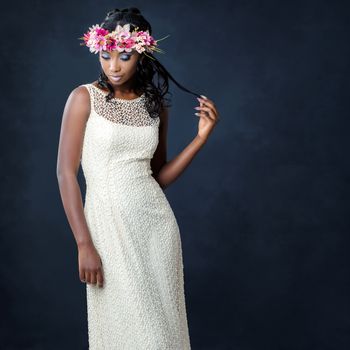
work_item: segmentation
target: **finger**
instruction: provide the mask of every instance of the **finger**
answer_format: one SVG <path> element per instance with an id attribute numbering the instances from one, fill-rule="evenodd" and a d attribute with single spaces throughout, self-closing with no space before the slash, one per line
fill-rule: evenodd
<path id="1" fill-rule="evenodd" d="M 217 116 L 216 111 L 211 108 L 207 107 L 199 107 L 198 110 L 206 112 L 212 116 L 210 117 L 216 118 Z"/>
<path id="2" fill-rule="evenodd" d="M 83 280 L 82 280 L 84 284 L 88 283 L 89 276 L 87 271 L 84 271 Z"/>
<path id="3" fill-rule="evenodd" d="M 210 104 L 206 103 L 204 103 L 199 107 L 201 108 L 195 108 L 197 109 L 201 109 L 203 108 L 205 110 L 208 108 L 212 110 L 216 115 L 217 113 L 217 112 L 215 108 L 215 107 Z"/>
<path id="4" fill-rule="evenodd" d="M 207 98 L 200 98 L 200 100 L 203 104 L 213 106 L 215 109 L 215 105 L 213 101 Z"/>
<path id="5" fill-rule="evenodd" d="M 85 273 L 83 269 L 80 269 L 79 272 L 79 278 L 82 283 L 85 283 Z"/>
<path id="6" fill-rule="evenodd" d="M 97 283 L 99 287 L 103 287 L 104 279 L 102 269 L 99 269 L 97 273 Z"/>
<path id="7" fill-rule="evenodd" d="M 90 283 L 94 285 L 96 284 L 96 277 L 97 271 L 91 271 L 90 274 Z"/>
<path id="8" fill-rule="evenodd" d="M 88 271 L 86 271 L 85 274 L 86 283 L 89 284 L 91 284 L 91 273 Z"/>
<path id="9" fill-rule="evenodd" d="M 197 99 L 199 102 L 200 106 L 203 106 L 203 102 L 202 99 L 197 97 Z"/>
<path id="10" fill-rule="evenodd" d="M 207 102 L 212 103 L 212 100 L 211 100 L 207 97 L 203 95 L 201 95 L 201 100 L 202 98 L 203 102 Z"/>
<path id="11" fill-rule="evenodd" d="M 211 106 L 203 105 L 199 107 L 195 107 L 195 109 L 200 110 L 208 111 L 210 110 L 214 112 L 215 114 L 217 113 L 215 109 L 214 110 Z"/>
<path id="12" fill-rule="evenodd" d="M 195 115 L 197 115 L 199 117 L 204 117 L 215 122 L 216 119 L 212 116 L 210 116 L 206 113 L 208 112 L 204 112 L 200 113 L 195 113 Z"/>

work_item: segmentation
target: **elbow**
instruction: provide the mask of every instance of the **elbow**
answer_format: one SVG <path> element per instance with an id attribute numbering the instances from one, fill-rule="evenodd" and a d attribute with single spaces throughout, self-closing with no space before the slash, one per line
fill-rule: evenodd
<path id="1" fill-rule="evenodd" d="M 64 172 L 60 171 L 57 171 L 56 174 L 57 179 L 58 183 L 59 184 L 60 184 L 64 181 L 65 177 L 65 176 Z"/>
<path id="2" fill-rule="evenodd" d="M 158 184 L 161 189 L 164 190 L 166 189 L 167 185 L 163 180 L 162 182 L 161 176 L 160 178 L 159 173 L 155 174 L 152 174 L 153 177 Z"/>
<path id="3" fill-rule="evenodd" d="M 62 177 L 62 173 L 63 173 L 62 169 L 60 169 L 57 165 L 56 172 L 56 176 L 58 180 Z"/>
<path id="4" fill-rule="evenodd" d="M 59 183 L 62 178 L 63 174 L 62 168 L 61 170 L 58 166 L 56 169 L 56 177 Z"/>
<path id="5" fill-rule="evenodd" d="M 152 168 L 152 175 L 156 181 L 162 189 L 163 190 L 167 188 L 168 186 L 168 185 L 165 179 L 164 172 L 164 167 L 167 163 L 166 159 L 161 166 L 155 167 Z"/>
<path id="6" fill-rule="evenodd" d="M 71 169 L 61 168 L 62 167 L 57 167 L 56 171 L 56 175 L 58 183 L 61 183 L 68 179 L 76 178 L 77 176 L 76 172 Z"/>
<path id="7" fill-rule="evenodd" d="M 62 162 L 59 160 L 58 159 L 56 166 L 56 176 L 58 180 L 58 181 L 62 178 L 64 173 L 65 173 L 65 169 Z"/>
<path id="8" fill-rule="evenodd" d="M 64 178 L 66 173 L 65 168 L 64 170 L 61 166 L 57 165 L 56 170 L 56 176 L 59 183 L 62 179 L 63 178 Z"/>
<path id="9" fill-rule="evenodd" d="M 164 178 L 158 177 L 157 176 L 156 180 L 163 191 L 168 188 L 169 185 L 169 181 L 168 183 Z"/>

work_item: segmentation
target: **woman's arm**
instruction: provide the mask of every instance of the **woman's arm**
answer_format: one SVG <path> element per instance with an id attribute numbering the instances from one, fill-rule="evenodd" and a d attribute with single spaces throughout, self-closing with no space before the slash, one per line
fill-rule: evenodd
<path id="1" fill-rule="evenodd" d="M 159 138 L 159 142 L 154 155 L 151 161 L 151 165 L 154 177 L 162 189 L 166 188 L 180 176 L 188 166 L 192 160 L 206 142 L 218 118 L 214 104 L 208 99 L 200 99 L 200 107 L 197 108 L 204 110 L 200 114 L 198 133 L 189 145 L 188 145 L 175 157 L 171 161 L 167 162 L 167 141 L 168 119 L 168 109 L 164 106 L 160 115 Z M 205 113 L 206 110 L 208 114 Z"/>
<path id="2" fill-rule="evenodd" d="M 88 229 L 83 210 L 82 198 L 79 185 L 77 179 L 77 174 L 79 169 L 84 131 L 90 108 L 90 104 L 88 92 L 86 88 L 78 87 L 72 91 L 66 103 L 62 119 L 57 162 L 57 176 L 61 197 L 66 215 L 74 235 L 77 245 L 79 245 L 92 242 Z"/>
<path id="3" fill-rule="evenodd" d="M 81 281 L 95 284 L 96 280 L 102 285 L 101 262 L 92 241 L 85 217 L 81 193 L 77 177 L 81 158 L 82 146 L 86 124 L 88 118 L 90 113 L 90 98 L 89 93 L 85 87 L 77 87 L 72 91 L 67 100 L 63 113 L 58 151 L 57 166 L 56 170 L 61 197 L 64 209 L 79 251 L 79 273 Z"/>

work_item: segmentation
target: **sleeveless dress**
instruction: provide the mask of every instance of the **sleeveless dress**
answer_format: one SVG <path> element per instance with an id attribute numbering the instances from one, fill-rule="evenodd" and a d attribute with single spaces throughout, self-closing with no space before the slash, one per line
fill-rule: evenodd
<path id="1" fill-rule="evenodd" d="M 91 112 L 86 124 L 81 157 L 81 164 L 86 184 L 84 212 L 93 242 L 101 258 L 104 277 L 103 288 L 86 283 L 88 334 L 89 350 L 190 350 L 190 343 L 185 304 L 183 262 L 180 232 L 174 213 L 162 189 L 152 175 L 150 161 L 158 145 L 159 117 L 152 118 L 145 108 L 145 94 L 131 100 L 113 98 L 110 103 L 105 101 L 106 92 L 91 84 L 83 84 L 89 92 Z"/>

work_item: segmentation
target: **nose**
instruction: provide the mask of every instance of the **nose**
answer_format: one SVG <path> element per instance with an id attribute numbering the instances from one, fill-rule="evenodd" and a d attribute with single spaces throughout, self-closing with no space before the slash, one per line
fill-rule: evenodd
<path id="1" fill-rule="evenodd" d="M 111 58 L 110 60 L 110 64 L 109 68 L 111 72 L 118 72 L 120 71 L 120 67 L 118 61 L 118 57 L 114 58 Z"/>

